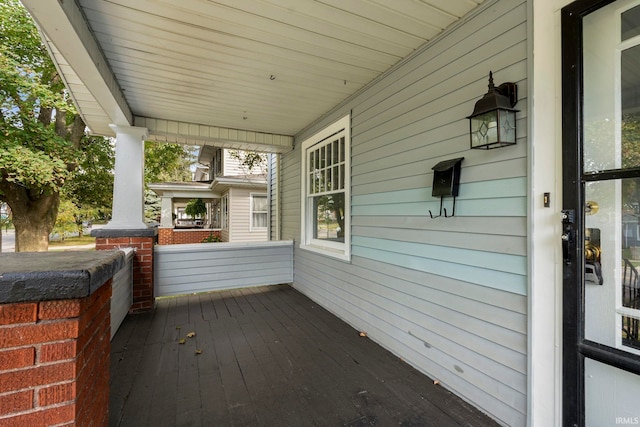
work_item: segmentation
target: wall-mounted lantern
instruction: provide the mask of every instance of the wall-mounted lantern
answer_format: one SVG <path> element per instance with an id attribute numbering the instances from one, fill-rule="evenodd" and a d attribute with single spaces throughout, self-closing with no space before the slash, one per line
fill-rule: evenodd
<path id="1" fill-rule="evenodd" d="M 492 149 L 516 144 L 516 114 L 519 110 L 513 108 L 517 102 L 517 85 L 513 83 L 504 83 L 497 87 L 493 83 L 492 71 L 490 72 L 488 90 L 482 99 L 476 102 L 472 115 L 467 117 L 470 121 L 470 143 L 472 149 Z"/>

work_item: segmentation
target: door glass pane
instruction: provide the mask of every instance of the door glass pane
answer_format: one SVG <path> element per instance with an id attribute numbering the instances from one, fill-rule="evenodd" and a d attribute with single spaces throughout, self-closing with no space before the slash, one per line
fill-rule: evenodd
<path id="1" fill-rule="evenodd" d="M 580 243 L 584 245 L 585 323 L 585 339 L 639 354 L 637 342 L 639 338 L 640 301 L 638 297 L 638 272 L 640 268 L 640 178 L 586 182 L 585 186 L 585 241 Z M 632 168 L 640 166 L 640 37 L 633 36 L 633 28 L 640 28 L 638 1 L 624 0 L 603 8 L 584 18 L 584 133 L 584 172 L 596 172 L 609 169 Z"/>
<path id="2" fill-rule="evenodd" d="M 636 6 L 622 13 L 621 18 L 621 40 L 624 41 L 634 37 L 640 35 L 640 7 Z"/>
<path id="3" fill-rule="evenodd" d="M 587 182 L 586 189 L 584 260 L 585 300 L 585 338 L 602 344 L 627 350 L 640 349 L 640 274 L 640 177 L 631 179 Z"/>
<path id="4" fill-rule="evenodd" d="M 616 28 L 614 17 L 611 11 L 602 9 L 585 17 L 583 24 L 584 51 L 583 58 L 584 81 L 583 126 L 583 163 L 585 172 L 593 172 L 611 169 L 616 169 L 620 167 L 620 140 L 616 124 L 616 117 L 619 117 L 619 104 L 616 100 L 620 90 L 617 86 L 618 67 L 617 48 L 620 42 L 620 35 Z"/>
<path id="5" fill-rule="evenodd" d="M 585 402 L 585 426 L 590 427 L 635 425 L 640 425 L 640 412 L 638 408 L 638 396 L 640 396 L 640 376 L 591 360 L 586 358 L 585 363 Z"/>
<path id="6" fill-rule="evenodd" d="M 583 141 L 583 171 L 593 173 L 584 184 L 584 209 L 580 214 L 584 215 L 584 242 L 578 242 L 583 270 L 584 298 L 584 339 L 640 356 L 639 334 L 640 324 L 639 278 L 640 266 L 640 178 L 611 179 L 611 174 L 598 176 L 595 172 L 617 169 L 630 169 L 627 174 L 634 173 L 632 169 L 640 166 L 640 12 L 640 0 L 619 0 L 583 17 Z M 584 388 L 585 426 L 640 424 L 640 415 L 637 402 L 640 395 L 640 377 L 585 357 Z M 619 355 L 603 347 L 614 359 Z"/>
<path id="7" fill-rule="evenodd" d="M 621 136 L 621 168 L 630 168 L 640 166 L 640 46 L 633 46 L 621 51 L 621 124 L 620 128 Z"/>

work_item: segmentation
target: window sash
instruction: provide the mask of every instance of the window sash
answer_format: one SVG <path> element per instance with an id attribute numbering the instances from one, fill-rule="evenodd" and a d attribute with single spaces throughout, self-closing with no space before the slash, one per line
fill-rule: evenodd
<path id="1" fill-rule="evenodd" d="M 263 229 L 267 228 L 268 224 L 268 202 L 266 194 L 251 194 L 251 220 L 250 229 Z"/>
<path id="2" fill-rule="evenodd" d="M 350 130 L 351 123 L 349 114 L 302 142 L 301 189 L 301 248 L 347 261 L 350 260 Z M 342 205 L 337 211 L 332 204 L 338 199 Z M 326 204 L 324 208 L 319 207 L 322 203 Z"/>
<path id="3" fill-rule="evenodd" d="M 310 195 L 328 194 L 337 190 L 344 190 L 345 186 L 345 130 L 342 130 L 307 149 L 307 178 L 308 184 L 307 190 Z"/>

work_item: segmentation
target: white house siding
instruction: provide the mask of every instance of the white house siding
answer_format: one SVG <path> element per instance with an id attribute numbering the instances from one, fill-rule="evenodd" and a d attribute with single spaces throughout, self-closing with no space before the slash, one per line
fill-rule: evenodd
<path id="1" fill-rule="evenodd" d="M 239 150 L 235 150 L 223 149 L 223 163 L 222 167 L 224 176 L 234 176 L 257 175 L 261 175 L 263 172 L 260 167 L 255 167 L 250 171 L 245 167 L 240 164 L 240 159 L 231 155 L 232 150 L 241 154 L 245 152 Z"/>
<path id="2" fill-rule="evenodd" d="M 229 190 L 229 205 L 230 231 L 230 241 L 235 242 L 246 242 L 265 241 L 269 238 L 267 228 L 255 230 L 251 230 L 250 225 L 250 193 L 265 194 L 266 190 L 257 189 L 235 188 Z"/>
<path id="3" fill-rule="evenodd" d="M 155 262 L 154 283 L 156 296 L 167 296 L 245 287 L 290 283 L 292 279 L 292 241 L 279 241 L 277 242 L 226 243 L 214 243 L 171 245 L 157 245 L 154 249 Z"/>
<path id="4" fill-rule="evenodd" d="M 297 144 L 352 110 L 352 261 L 343 262 L 295 248 L 294 286 L 403 359 L 506 425 L 526 425 L 527 391 L 527 217 L 527 49 L 526 2 L 522 0 L 503 0 L 491 3 L 310 128 L 295 137 Z M 494 150 L 469 150 L 468 116 L 487 89 L 489 71 L 493 70 L 496 83 L 515 81 L 519 89 L 518 145 Z M 282 227 L 284 239 L 300 239 L 300 146 L 282 157 Z M 432 168 L 439 161 L 464 156 L 455 218 L 429 218 L 428 210 L 439 211 L 439 200 L 431 196 Z M 451 199 L 444 201 L 450 212 Z"/>
<path id="5" fill-rule="evenodd" d="M 279 171 L 279 154 L 270 154 L 268 157 L 268 162 L 269 166 L 268 171 L 269 213 L 269 240 L 279 240 L 280 236 L 280 224 L 279 220 L 280 216 L 280 189 L 279 180 L 280 176 Z"/>

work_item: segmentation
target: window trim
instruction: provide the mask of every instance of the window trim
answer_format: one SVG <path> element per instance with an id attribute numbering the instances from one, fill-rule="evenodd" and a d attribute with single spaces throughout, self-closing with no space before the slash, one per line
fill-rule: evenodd
<path id="1" fill-rule="evenodd" d="M 229 201 L 228 192 L 221 197 L 221 229 L 225 230 L 229 230 Z"/>
<path id="2" fill-rule="evenodd" d="M 267 193 L 255 193 L 251 192 L 250 195 L 249 221 L 250 223 L 250 231 L 259 231 L 261 232 L 267 230 L 268 226 L 268 218 L 269 218 L 268 213 L 269 208 L 268 203 L 268 197 Z M 263 197 L 265 200 L 266 206 L 266 210 L 262 211 L 254 212 L 254 196 Z M 266 221 L 267 225 L 263 227 L 258 227 L 254 225 L 254 213 L 266 214 Z"/>
<path id="3" fill-rule="evenodd" d="M 306 250 L 350 262 L 351 256 L 351 152 L 351 118 L 349 114 L 336 121 L 305 140 L 301 144 L 301 220 L 300 225 L 301 233 L 300 248 Z M 345 157 L 344 196 L 345 200 L 344 215 L 344 242 L 336 242 L 312 238 L 313 226 L 312 209 L 310 205 L 313 201 L 310 195 L 307 169 L 309 153 L 312 148 L 339 132 L 344 132 L 345 148 Z"/>

